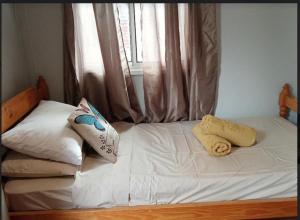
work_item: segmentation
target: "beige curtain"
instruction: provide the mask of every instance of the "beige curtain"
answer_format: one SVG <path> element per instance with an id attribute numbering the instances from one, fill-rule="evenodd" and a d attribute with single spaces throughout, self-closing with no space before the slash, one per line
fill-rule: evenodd
<path id="1" fill-rule="evenodd" d="M 148 122 L 167 122 L 181 120 L 192 120 L 201 119 L 204 114 L 214 114 L 218 76 L 218 46 L 217 29 L 216 8 L 216 4 L 199 4 L 141 4 L 142 16 L 141 20 L 142 28 L 143 62 L 145 103 L 146 113 L 146 118 Z"/>
<path id="2" fill-rule="evenodd" d="M 81 93 L 76 75 L 75 64 L 75 48 L 74 27 L 74 23 L 72 5 L 70 4 L 65 4 L 64 7 L 64 47 L 63 51 L 64 61 L 64 98 L 65 102 L 66 102 L 73 105 L 77 105 L 79 102 L 81 98 Z"/>
<path id="3" fill-rule="evenodd" d="M 66 29 L 69 36 L 75 36 L 66 38 L 66 48 L 69 53 L 69 57 L 74 57 L 74 62 L 64 62 L 69 67 L 65 67 L 65 79 L 71 78 L 76 80 L 65 80 L 65 85 L 66 101 L 73 104 L 75 99 L 73 95 L 80 90 L 80 95 L 85 97 L 110 121 L 124 120 L 127 121 L 139 122 L 143 120 L 143 116 L 138 102 L 128 66 L 120 29 L 117 10 L 113 4 L 74 4 L 65 6 L 65 19 Z"/>

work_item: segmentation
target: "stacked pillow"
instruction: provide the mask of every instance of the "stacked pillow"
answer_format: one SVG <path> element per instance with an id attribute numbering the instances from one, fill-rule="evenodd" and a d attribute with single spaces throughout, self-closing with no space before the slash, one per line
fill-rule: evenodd
<path id="1" fill-rule="evenodd" d="M 43 177 L 49 177 L 66 176 L 75 175 L 79 167 L 79 166 L 71 164 L 48 160 L 41 159 L 32 157 L 12 151 L 10 151 L 6 156 L 2 164 L 1 171 L 3 176 L 12 177 L 36 177 L 34 178 Z"/>
<path id="2" fill-rule="evenodd" d="M 71 127 L 67 120 L 68 116 L 76 109 L 76 107 L 66 104 L 53 101 L 41 101 L 37 107 L 23 120 L 13 128 L 2 134 L 2 143 L 5 147 L 10 148 L 14 152 L 9 152 L 2 164 L 2 175 L 14 177 L 41 177 L 63 175 L 73 175 L 81 164 L 83 159 L 82 148 L 83 140 Z"/>
<path id="3" fill-rule="evenodd" d="M 102 156 L 109 161 L 115 163 L 117 160 L 117 152 L 119 140 L 119 136 L 116 131 L 92 105 L 83 98 L 77 107 L 66 104 L 53 101 L 41 101 L 37 107 L 23 120 L 13 128 L 2 134 L 2 144 L 6 147 L 12 149 L 5 158 L 2 164 L 2 175 L 10 177 L 48 177 L 57 176 L 74 175 L 82 163 L 83 159 L 82 147 L 84 139 Z"/>

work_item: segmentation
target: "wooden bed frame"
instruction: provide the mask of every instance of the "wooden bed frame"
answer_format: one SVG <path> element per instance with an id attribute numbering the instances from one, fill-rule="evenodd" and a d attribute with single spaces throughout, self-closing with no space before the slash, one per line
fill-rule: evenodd
<path id="1" fill-rule="evenodd" d="M 60 210 L 9 212 L 10 220 L 79 220 L 130 219 L 205 219 L 257 219 L 280 218 L 296 219 L 297 213 L 297 197 L 291 198 L 269 199 L 242 200 L 215 202 L 206 202 L 183 204 L 159 205 L 154 205 L 127 207 L 116 207 L 112 208 Z M 2 118 L 1 131 L 2 133 L 10 128 L 31 112 L 41 99 L 49 99 L 49 95 L 47 85 L 43 77 L 38 78 L 37 88 L 30 88 L 25 90 L 2 104 Z M 286 83 L 279 95 L 280 116 L 286 118 L 289 109 L 297 112 L 297 100 L 290 95 L 289 87 Z"/>

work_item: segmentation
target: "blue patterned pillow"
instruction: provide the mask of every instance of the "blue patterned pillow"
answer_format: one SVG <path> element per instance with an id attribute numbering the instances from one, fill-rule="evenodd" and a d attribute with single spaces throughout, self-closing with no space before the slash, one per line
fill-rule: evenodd
<path id="1" fill-rule="evenodd" d="M 77 108 L 69 117 L 68 120 L 72 126 L 89 144 L 92 147 L 102 156 L 111 162 L 115 163 L 117 160 L 117 153 L 119 140 L 119 136 L 115 129 L 111 126 L 99 112 L 83 97 Z"/>

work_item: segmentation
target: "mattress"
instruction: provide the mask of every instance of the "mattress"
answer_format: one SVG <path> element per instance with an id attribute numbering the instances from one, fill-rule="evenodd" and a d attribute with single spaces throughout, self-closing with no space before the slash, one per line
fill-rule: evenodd
<path id="1" fill-rule="evenodd" d="M 120 134 L 118 161 L 114 164 L 108 163 L 94 152 L 87 153 L 81 169 L 74 178 L 48 178 L 24 180 L 12 180 L 7 182 L 5 186 L 5 192 L 9 205 L 9 209 L 13 211 L 55 209 L 92 208 L 119 206 L 130 206 L 150 204 L 163 204 L 255 199 L 282 198 L 297 196 L 297 127 L 283 118 L 275 117 L 257 117 L 232 120 L 254 127 L 257 131 L 257 142 L 254 146 L 247 148 L 233 147 L 231 154 L 223 157 L 211 157 L 192 134 L 191 129 L 198 121 L 176 122 L 172 123 L 134 124 L 119 122 L 113 125 Z"/>

